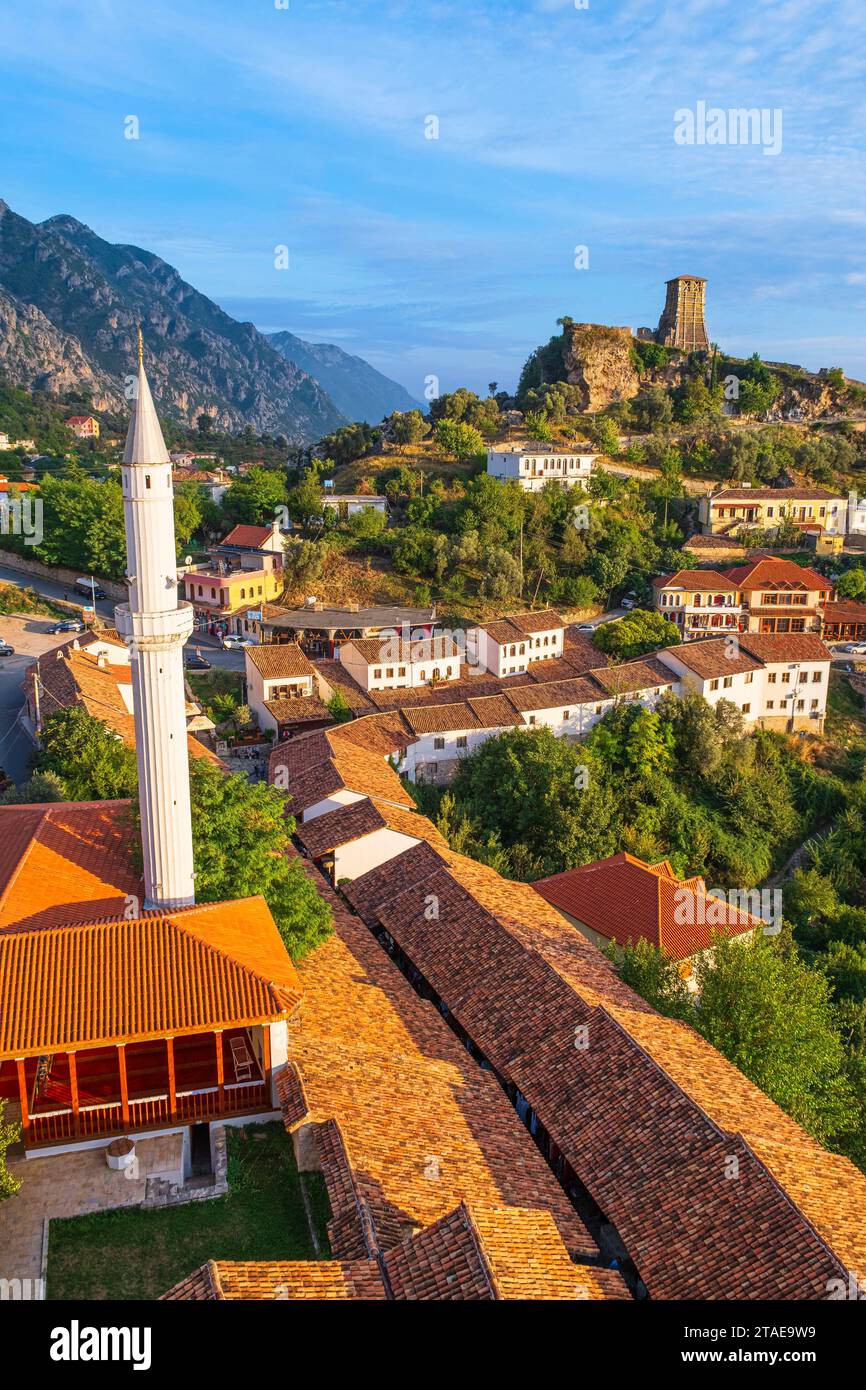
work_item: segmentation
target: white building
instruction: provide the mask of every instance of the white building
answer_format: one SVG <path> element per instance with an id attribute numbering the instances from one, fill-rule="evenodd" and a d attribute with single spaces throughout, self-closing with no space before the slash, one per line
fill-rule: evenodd
<path id="1" fill-rule="evenodd" d="M 383 633 L 381 637 L 348 640 L 341 645 L 338 652 L 339 660 L 364 691 L 410 688 L 458 679 L 461 674 L 461 664 L 466 658 L 466 650 L 450 636 L 436 636 L 407 641 L 395 633 Z"/>
<path id="2" fill-rule="evenodd" d="M 487 474 L 503 481 L 517 481 L 525 491 L 538 492 L 550 481 L 570 486 L 588 487 L 598 453 L 582 453 L 549 444 L 522 443 L 509 447 L 489 447 L 487 453 Z"/>
<path id="3" fill-rule="evenodd" d="M 849 494 L 847 516 L 847 530 L 849 534 L 858 535 L 866 534 L 866 496 L 860 498 L 853 492 Z"/>
<path id="4" fill-rule="evenodd" d="M 261 729 L 270 729 L 277 735 L 284 722 L 285 702 L 312 698 L 318 691 L 315 669 L 297 644 L 280 644 L 251 646 L 244 649 L 247 690 L 247 702 Z"/>
<path id="5" fill-rule="evenodd" d="M 323 497 L 321 505 L 349 518 L 368 510 L 372 510 L 385 515 L 389 512 L 387 500 L 384 496 L 359 494 L 355 495 L 341 494 L 332 494 Z"/>
<path id="6" fill-rule="evenodd" d="M 795 634 L 748 634 L 688 643 L 659 652 L 657 658 L 679 676 L 683 689 L 697 690 L 713 707 L 724 699 L 736 704 L 747 724 L 779 731 L 822 733 L 827 706 L 831 654 L 817 633 Z"/>
<path id="7" fill-rule="evenodd" d="M 516 615 L 486 623 L 471 631 L 470 638 L 475 647 L 478 664 L 498 677 L 524 673 L 531 662 L 562 657 L 564 648 L 565 622 L 557 613 L 549 610 Z"/>

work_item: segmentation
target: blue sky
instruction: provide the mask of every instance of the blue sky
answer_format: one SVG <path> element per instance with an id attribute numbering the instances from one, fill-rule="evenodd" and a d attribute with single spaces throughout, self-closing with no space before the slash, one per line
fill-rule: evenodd
<path id="1" fill-rule="evenodd" d="M 43 0 L 27 6 L 0 0 L 0 195 L 31 220 L 67 211 L 107 238 L 153 249 L 234 316 L 355 351 L 421 396 L 425 378 L 436 375 L 443 388 L 513 386 L 528 351 L 555 331 L 556 317 L 636 326 L 657 323 L 667 278 L 680 272 L 707 276 L 709 332 L 725 349 L 866 375 L 866 14 L 862 0 L 753 0 L 729 6 L 706 0 L 547 0 L 461 0 L 457 3 L 339 0 L 190 0 Z M 782 109 L 783 143 L 776 158 L 754 145 L 684 146 L 674 143 L 674 112 L 702 101 L 711 106 Z M 124 139 L 124 118 L 138 116 L 140 139 Z M 275 269 L 274 247 L 289 247 L 289 269 Z M 577 245 L 589 250 L 589 270 L 573 267 Z M 427 117 L 439 118 L 439 139 L 425 139 Z"/>

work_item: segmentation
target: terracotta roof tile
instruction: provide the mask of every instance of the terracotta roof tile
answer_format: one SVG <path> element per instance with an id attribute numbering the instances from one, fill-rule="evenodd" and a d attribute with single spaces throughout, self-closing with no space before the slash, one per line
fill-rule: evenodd
<path id="1" fill-rule="evenodd" d="M 263 898 L 256 898 L 147 915 L 143 918 L 0 932 L 0 1056 L 20 1057 L 85 1045 L 92 1046 L 203 1031 L 287 1017 L 298 1001 L 300 990 L 297 976 Z"/>
<path id="2" fill-rule="evenodd" d="M 642 939 L 665 950 L 678 961 L 708 947 L 716 932 L 731 936 L 762 929 L 764 924 L 760 919 L 708 894 L 702 878 L 679 880 L 667 861 L 653 866 L 625 852 L 609 858 L 562 872 L 538 881 L 531 886 L 548 902 L 601 935 L 622 945 Z"/>
<path id="3" fill-rule="evenodd" d="M 314 857 L 318 857 L 384 827 L 385 821 L 368 797 L 361 800 L 320 815 L 298 826 L 295 833 L 299 843 Z"/>
<path id="4" fill-rule="evenodd" d="M 245 648 L 245 659 L 252 663 L 265 679 L 311 677 L 315 674 L 314 667 L 299 646 L 295 643 L 278 643 L 276 644 L 253 645 Z"/>

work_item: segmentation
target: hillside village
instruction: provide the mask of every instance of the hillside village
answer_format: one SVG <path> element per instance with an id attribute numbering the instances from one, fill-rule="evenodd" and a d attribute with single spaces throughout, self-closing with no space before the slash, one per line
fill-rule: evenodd
<path id="1" fill-rule="evenodd" d="M 572 323 L 529 357 L 516 393 L 456 391 L 380 421 L 339 424 L 315 441 L 160 416 L 151 393 L 142 333 L 131 419 L 76 390 L 63 398 L 0 384 L 0 652 L 21 695 L 1 739 L 26 743 L 29 765 L 0 794 L 0 1240 L 16 1279 L 48 1296 L 187 1300 L 764 1300 L 823 1300 L 866 1264 L 866 487 L 866 388 L 842 375 L 724 357 L 703 329 L 704 280 L 676 277 L 655 331 Z M 278 1216 L 252 1204 L 234 1237 L 219 1225 L 255 1157 Z M 117 1264 L 127 1248 L 139 1251 L 132 1293 L 118 1288 Z M 26 532 L 19 519 L 38 505 L 39 527 Z M 195 1231 L 180 1219 L 197 1202 Z"/>

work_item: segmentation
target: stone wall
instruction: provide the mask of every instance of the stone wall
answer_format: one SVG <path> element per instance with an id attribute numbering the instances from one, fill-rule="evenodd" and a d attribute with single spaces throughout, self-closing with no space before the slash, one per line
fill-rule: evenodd
<path id="1" fill-rule="evenodd" d="M 13 551 L 0 547 L 0 566 L 13 569 L 27 575 L 48 580 L 61 585 L 74 585 L 75 580 L 80 576 L 80 572 L 63 567 L 53 567 L 24 557 Z M 97 584 L 103 588 L 107 596 L 121 602 L 125 602 L 128 596 L 125 584 L 103 578 L 97 575 L 95 579 Z"/>

